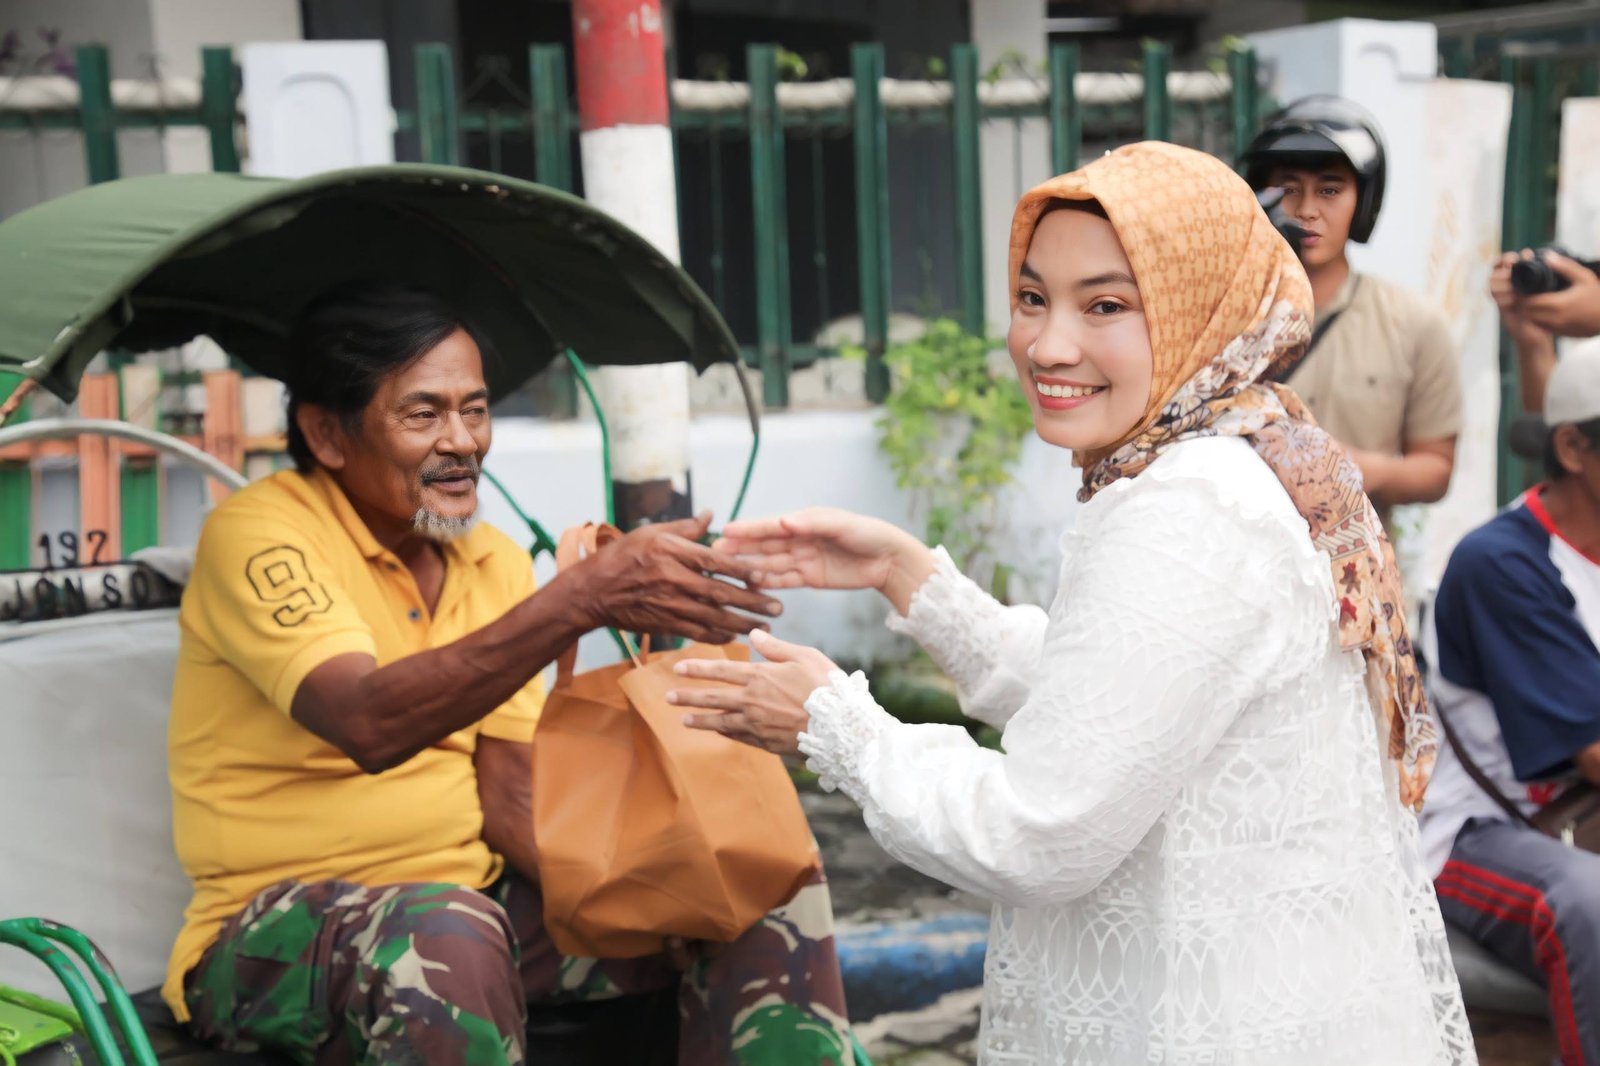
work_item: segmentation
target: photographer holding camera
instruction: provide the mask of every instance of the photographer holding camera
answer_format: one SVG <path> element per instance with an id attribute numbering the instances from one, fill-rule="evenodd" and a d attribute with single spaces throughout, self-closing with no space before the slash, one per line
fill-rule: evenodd
<path id="1" fill-rule="evenodd" d="M 1555 247 L 1504 253 L 1491 274 L 1490 289 L 1516 353 L 1523 412 L 1539 412 L 1543 407 L 1546 382 L 1556 362 L 1555 337 L 1589 337 L 1600 334 L 1600 276 L 1596 272 L 1597 264 L 1574 259 Z M 1514 426 L 1514 435 L 1526 431 Z"/>
<path id="2" fill-rule="evenodd" d="M 1384 149 L 1374 121 L 1358 105 L 1334 96 L 1311 96 L 1295 102 L 1272 117 L 1244 152 L 1245 175 L 1304 264 L 1313 289 L 1316 321 L 1310 350 L 1288 380 L 1324 429 L 1341 442 L 1363 474 L 1366 489 L 1386 527 L 1395 504 L 1436 501 L 1445 494 L 1452 475 L 1461 406 L 1457 352 L 1444 316 L 1418 295 L 1388 281 L 1354 272 L 1346 257 L 1347 241 L 1366 242 L 1376 225 L 1385 183 Z"/>
<path id="3" fill-rule="evenodd" d="M 1491 280 L 1491 291 L 1504 316 L 1509 306 L 1520 322 L 1556 336 L 1578 338 L 1600 335 L 1600 279 L 1596 263 L 1577 260 L 1558 248 L 1548 247 L 1538 250 L 1504 254 L 1495 268 Z M 1506 318 L 1506 326 L 1516 341 L 1517 334 L 1511 318 Z"/>

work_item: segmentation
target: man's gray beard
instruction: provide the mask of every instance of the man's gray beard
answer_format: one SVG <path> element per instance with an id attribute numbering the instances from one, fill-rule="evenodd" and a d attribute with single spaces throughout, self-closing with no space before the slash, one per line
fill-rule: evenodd
<path id="1" fill-rule="evenodd" d="M 447 543 L 464 535 L 472 529 L 477 519 L 476 512 L 465 517 L 451 517 L 438 514 L 423 507 L 418 509 L 414 516 L 413 527 L 415 533 L 429 540 L 439 543 Z"/>

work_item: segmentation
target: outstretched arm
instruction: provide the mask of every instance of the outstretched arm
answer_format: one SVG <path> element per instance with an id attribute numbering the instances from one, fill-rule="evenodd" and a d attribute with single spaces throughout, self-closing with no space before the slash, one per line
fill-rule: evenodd
<path id="1" fill-rule="evenodd" d="M 1306 669 L 1328 647 L 1328 589 L 1302 578 L 1316 562 L 1309 540 L 1270 516 L 1243 517 L 1202 488 L 1150 494 L 1123 503 L 1104 525 L 1070 601 L 1044 641 L 1037 683 L 1004 732 L 1004 752 L 982 749 L 960 727 L 899 724 L 872 699 L 863 676 L 844 677 L 819 653 L 762 636 L 755 644 L 770 663 L 682 663 L 682 673 L 732 682 L 734 687 L 679 690 L 678 702 L 712 711 L 689 716 L 689 723 L 774 750 L 803 750 L 826 787 L 839 787 L 862 805 L 868 827 L 889 853 L 924 872 L 1002 903 L 1025 907 L 1064 902 L 1088 893 L 1125 860 L 1212 752 L 1244 706 L 1284 677 Z"/>
<path id="2" fill-rule="evenodd" d="M 960 573 L 943 549 L 930 550 L 911 535 L 884 521 L 830 508 L 812 508 L 772 518 L 730 523 L 717 547 L 740 556 L 757 572 L 756 580 L 765 588 L 877 589 L 893 606 L 889 628 L 915 638 L 955 682 L 964 713 L 1000 728 L 1026 697 L 1037 663 L 1046 614 L 1034 606 L 1005 607 Z"/>

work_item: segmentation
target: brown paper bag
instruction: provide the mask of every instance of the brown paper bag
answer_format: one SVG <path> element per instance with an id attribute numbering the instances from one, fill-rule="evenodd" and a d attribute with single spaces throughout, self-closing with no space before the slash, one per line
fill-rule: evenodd
<path id="1" fill-rule="evenodd" d="M 671 665 L 685 658 L 749 658 L 744 646 L 694 645 L 575 675 L 576 647 L 563 654 L 534 738 L 534 823 L 546 924 L 555 945 L 568 956 L 631 958 L 662 951 L 667 937 L 727 942 L 738 937 L 771 910 L 791 900 L 819 862 L 810 829 L 780 757 L 681 723 L 684 709 L 665 702 L 670 689 L 718 684 L 675 676 Z M 576 559 L 578 541 L 604 539 L 616 531 L 587 527 L 563 537 L 562 563 Z"/>

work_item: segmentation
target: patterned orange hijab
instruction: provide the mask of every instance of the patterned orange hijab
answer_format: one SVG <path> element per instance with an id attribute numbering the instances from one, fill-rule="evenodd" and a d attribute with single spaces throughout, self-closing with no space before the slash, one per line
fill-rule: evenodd
<path id="1" fill-rule="evenodd" d="M 1080 453 L 1083 501 L 1119 478 L 1136 476 L 1174 442 L 1205 436 L 1244 436 L 1269 465 L 1307 523 L 1315 547 L 1329 556 L 1338 603 L 1338 629 L 1343 648 L 1363 651 L 1368 694 L 1399 770 L 1401 801 L 1419 809 L 1435 755 L 1436 742 L 1406 624 L 1401 578 L 1391 546 L 1362 487 L 1361 473 L 1287 386 L 1262 382 L 1303 358 L 1310 334 L 1311 292 L 1304 270 L 1261 210 L 1250 187 L 1221 161 L 1203 153 L 1158 141 L 1126 146 L 1029 191 L 1016 207 L 1010 242 L 1010 275 L 1014 293 L 1020 289 L 1020 269 L 1039 219 L 1055 199 L 1098 201 L 1119 236 L 1140 289 L 1154 360 L 1151 396 L 1143 417 L 1124 439 L 1103 449 Z"/>

